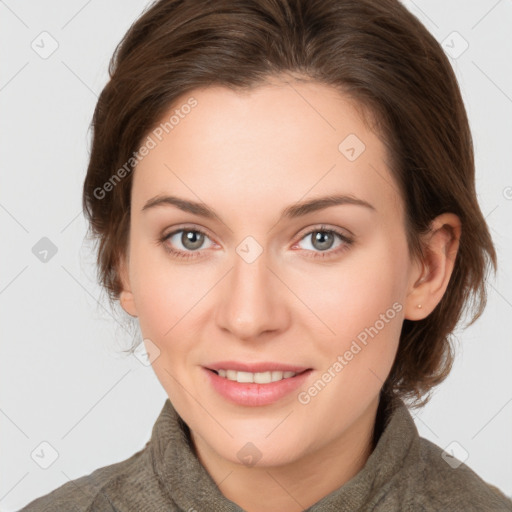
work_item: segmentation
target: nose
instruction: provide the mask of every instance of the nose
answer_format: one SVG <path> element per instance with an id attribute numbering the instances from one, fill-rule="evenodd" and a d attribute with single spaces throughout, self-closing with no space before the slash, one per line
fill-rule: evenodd
<path id="1" fill-rule="evenodd" d="M 254 261 L 249 263 L 235 253 L 233 267 L 226 278 L 219 292 L 216 320 L 218 327 L 241 340 L 256 340 L 265 334 L 281 332 L 287 328 L 290 318 L 290 313 L 287 307 L 286 292 L 286 287 L 277 276 L 275 271 L 271 269 L 265 251 Z"/>

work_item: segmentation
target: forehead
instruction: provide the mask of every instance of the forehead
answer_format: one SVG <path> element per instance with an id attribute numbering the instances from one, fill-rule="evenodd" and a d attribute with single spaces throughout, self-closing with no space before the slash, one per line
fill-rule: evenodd
<path id="1" fill-rule="evenodd" d="M 149 134 L 152 148 L 136 167 L 132 192 L 133 207 L 140 210 L 147 199 L 159 194 L 181 195 L 192 200 L 201 200 L 213 206 L 233 207 L 238 212 L 271 208 L 274 203 L 280 206 L 327 193 L 346 193 L 359 197 L 375 205 L 378 210 L 396 215 L 401 209 L 400 197 L 387 164 L 388 156 L 384 144 L 361 116 L 359 106 L 332 87 L 314 82 L 276 82 L 245 91 L 236 91 L 220 86 L 197 89 L 178 98 Z"/>

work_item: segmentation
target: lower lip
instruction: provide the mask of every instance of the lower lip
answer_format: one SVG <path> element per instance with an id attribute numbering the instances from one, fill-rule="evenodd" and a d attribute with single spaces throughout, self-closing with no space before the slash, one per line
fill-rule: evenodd
<path id="1" fill-rule="evenodd" d="M 228 400 L 236 404 L 246 406 L 261 406 L 273 403 L 291 393 L 303 384 L 313 370 L 310 369 L 295 376 L 266 384 L 250 383 L 241 383 L 221 377 L 214 372 L 206 368 L 203 368 L 206 372 L 214 389 L 221 395 Z"/>

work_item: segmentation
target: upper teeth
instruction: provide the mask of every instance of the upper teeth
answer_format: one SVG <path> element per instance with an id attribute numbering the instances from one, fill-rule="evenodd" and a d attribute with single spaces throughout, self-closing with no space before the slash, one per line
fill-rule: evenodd
<path id="1" fill-rule="evenodd" d="M 226 378 L 229 380 L 236 381 L 242 383 L 258 383 L 263 384 L 278 381 L 295 376 L 297 373 L 290 371 L 276 371 L 256 372 L 256 373 L 241 371 L 219 369 L 218 372 L 219 376 Z"/>

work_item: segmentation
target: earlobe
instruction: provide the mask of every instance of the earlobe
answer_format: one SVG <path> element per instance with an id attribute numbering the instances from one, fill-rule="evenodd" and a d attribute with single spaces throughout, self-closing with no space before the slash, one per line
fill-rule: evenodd
<path id="1" fill-rule="evenodd" d="M 131 292 L 122 291 L 120 295 L 120 302 L 122 307 L 129 315 L 133 317 L 137 317 L 138 316 L 136 310 L 135 304 Z"/>
<path id="2" fill-rule="evenodd" d="M 430 312 L 427 308 L 425 302 L 425 295 L 422 283 L 427 279 L 428 271 L 428 266 L 423 262 L 417 262 L 414 271 L 411 275 L 411 279 L 412 283 L 406 297 L 404 318 L 410 320 L 416 321 L 425 318 Z"/>
<path id="3" fill-rule="evenodd" d="M 130 316 L 134 317 L 138 316 L 133 294 L 131 290 L 128 274 L 126 262 L 123 258 L 119 266 L 119 276 L 122 286 L 122 290 L 119 296 L 119 300 L 122 307 Z"/>
<path id="4" fill-rule="evenodd" d="M 405 311 L 405 318 L 411 320 L 420 320 L 427 317 L 435 308 L 442 298 L 448 286 L 453 271 L 458 250 L 461 231 L 461 221 L 455 214 L 446 213 L 439 216 L 432 222 L 430 231 L 424 240 L 425 252 L 425 260 L 418 264 L 411 276 L 412 284 L 407 295 Z"/>
<path id="5" fill-rule="evenodd" d="M 129 315 L 133 317 L 138 317 L 133 296 L 131 291 L 122 290 L 120 294 L 119 300 L 122 307 Z"/>

